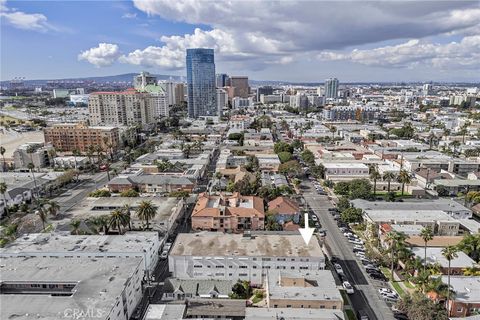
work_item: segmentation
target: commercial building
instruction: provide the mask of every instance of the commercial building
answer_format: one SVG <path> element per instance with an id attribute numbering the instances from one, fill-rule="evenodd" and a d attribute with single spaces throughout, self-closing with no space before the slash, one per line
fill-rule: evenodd
<path id="1" fill-rule="evenodd" d="M 232 106 L 234 109 L 247 108 L 253 106 L 253 99 L 252 97 L 248 98 L 234 97 L 232 100 Z"/>
<path id="2" fill-rule="evenodd" d="M 104 125 L 121 126 L 146 125 L 155 122 L 157 118 L 155 100 L 151 101 L 151 95 L 146 92 L 140 92 L 134 89 L 129 89 L 121 92 L 95 92 L 90 94 L 89 102 L 88 106 L 89 110 L 89 119 L 91 125 Z"/>
<path id="3" fill-rule="evenodd" d="M 149 85 L 156 85 L 157 83 L 157 78 L 153 75 L 152 75 L 148 72 L 143 71 L 140 74 L 133 77 L 133 84 L 135 89 L 139 91 L 145 91 L 148 84 Z"/>
<path id="4" fill-rule="evenodd" d="M 89 98 L 89 94 L 70 94 L 69 99 L 70 97 L 70 103 L 76 106 L 79 105 L 88 105 Z"/>
<path id="5" fill-rule="evenodd" d="M 215 116 L 218 114 L 218 110 L 216 100 L 215 70 L 214 55 L 214 49 L 209 49 L 198 48 L 194 49 L 187 49 L 186 62 L 187 75 L 188 115 L 191 118 L 197 118 L 203 116 Z"/>
<path id="6" fill-rule="evenodd" d="M 16 169 L 27 168 L 28 164 L 32 163 L 35 168 L 41 168 L 50 166 L 53 159 L 50 153 L 54 150 L 53 146 L 50 144 L 31 142 L 20 146 L 15 150 L 13 154 L 14 164 Z"/>
<path id="7" fill-rule="evenodd" d="M 267 274 L 266 286 L 267 307 L 272 308 L 295 308 L 324 309 L 343 310 L 343 299 L 337 287 L 331 271 L 329 270 L 279 270 L 270 270 Z"/>
<path id="8" fill-rule="evenodd" d="M 231 76 L 230 79 L 230 88 L 233 90 L 229 90 L 229 99 L 233 99 L 235 97 L 248 98 L 249 92 L 249 88 L 248 77 L 246 76 Z"/>
<path id="9" fill-rule="evenodd" d="M 373 106 L 363 105 L 359 105 L 357 106 L 333 106 L 324 108 L 323 113 L 323 118 L 327 121 L 355 121 L 366 122 L 376 120 L 378 112 L 378 108 Z"/>
<path id="10" fill-rule="evenodd" d="M 338 96 L 339 82 L 337 78 L 330 78 L 325 80 L 324 86 L 325 98 L 328 99 L 336 99 Z"/>
<path id="11" fill-rule="evenodd" d="M 313 239 L 306 245 L 301 235 L 297 231 L 293 234 L 281 233 L 271 233 L 265 232 L 257 234 L 253 232 L 249 234 L 227 234 L 215 232 L 202 232 L 194 234 L 179 234 L 177 237 L 169 256 L 169 270 L 174 277 L 186 279 L 237 279 L 250 281 L 256 285 L 262 285 L 269 270 L 320 270 L 325 268 L 325 258 L 319 243 Z"/>
<path id="12" fill-rule="evenodd" d="M 246 230 L 263 230 L 265 217 L 264 210 L 263 199 L 255 196 L 242 196 L 238 193 L 234 193 L 231 197 L 223 194 L 217 196 L 206 194 L 200 194 L 191 216 L 193 230 L 219 231 L 224 232 L 240 232 Z"/>
<path id="13" fill-rule="evenodd" d="M 290 96 L 290 107 L 300 109 L 298 110 L 303 110 L 307 108 L 308 108 L 309 104 L 308 96 L 304 94 L 298 93 L 295 95 Z"/>
<path id="14" fill-rule="evenodd" d="M 257 88 L 256 95 L 256 101 L 258 102 L 262 101 L 260 99 L 262 95 L 266 96 L 273 95 L 273 88 L 270 86 L 264 86 Z"/>
<path id="15" fill-rule="evenodd" d="M 362 163 L 348 162 L 326 162 L 322 164 L 325 168 L 325 178 L 334 182 L 341 181 L 347 181 L 352 179 L 363 178 L 368 178 L 369 174 L 369 170 L 368 166 Z"/>
<path id="16" fill-rule="evenodd" d="M 88 126 L 84 123 L 79 123 L 73 124 L 67 123 L 65 124 L 56 124 L 51 127 L 48 127 L 44 129 L 45 142 L 51 144 L 57 151 L 69 151 L 78 150 L 82 152 L 86 152 L 90 146 L 100 146 L 105 151 L 114 153 L 120 148 L 119 129 L 115 127 Z"/>
<path id="17" fill-rule="evenodd" d="M 230 80 L 227 74 L 216 74 L 216 87 L 218 88 L 222 88 L 229 85 Z"/>
<path id="18" fill-rule="evenodd" d="M 123 175 L 121 174 L 108 182 L 108 188 L 113 192 L 120 192 L 132 189 L 137 189 L 144 193 L 155 194 L 166 194 L 177 191 L 183 191 L 192 192 L 195 185 L 190 179 L 180 175 L 162 175 L 156 174 L 134 175 Z"/>
<path id="19" fill-rule="evenodd" d="M 30 259 L 8 257 L 1 260 L 0 285 L 1 298 L 0 319 L 8 319 L 29 320 L 33 318 L 46 320 L 73 319 L 126 320 L 131 317 L 142 298 L 143 294 L 142 284 L 143 274 L 142 270 L 143 262 L 141 258 L 119 259 L 72 258 L 67 259 L 35 257 Z"/>
<path id="20" fill-rule="evenodd" d="M 146 272 L 153 272 L 158 261 L 158 254 L 161 243 L 157 232 L 128 232 L 122 235 L 71 235 L 69 231 L 64 233 L 48 233 L 27 234 L 17 239 L 5 247 L 0 249 L 0 256 L 2 259 L 8 257 L 17 257 L 21 258 L 34 257 L 44 257 L 68 259 L 79 258 L 101 259 L 114 258 L 122 259 L 126 261 L 130 259 L 141 259 L 143 262 L 141 269 Z"/>

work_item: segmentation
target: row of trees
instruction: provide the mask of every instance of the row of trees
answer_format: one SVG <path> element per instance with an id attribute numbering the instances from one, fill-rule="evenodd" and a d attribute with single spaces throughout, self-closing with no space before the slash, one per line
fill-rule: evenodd
<path id="1" fill-rule="evenodd" d="M 92 218 L 86 221 L 91 228 L 96 233 L 102 232 L 107 235 L 113 228 L 121 235 L 127 227 L 132 231 L 132 225 L 131 221 L 132 217 L 132 209 L 127 203 L 122 208 L 113 210 L 109 215 L 103 215 Z M 134 213 L 144 224 L 144 230 L 148 230 L 150 227 L 150 221 L 156 216 L 157 208 L 153 205 L 151 201 L 141 201 L 134 212 Z M 81 230 L 80 230 L 82 222 L 79 220 L 73 220 L 70 224 L 72 234 L 80 234 Z"/>

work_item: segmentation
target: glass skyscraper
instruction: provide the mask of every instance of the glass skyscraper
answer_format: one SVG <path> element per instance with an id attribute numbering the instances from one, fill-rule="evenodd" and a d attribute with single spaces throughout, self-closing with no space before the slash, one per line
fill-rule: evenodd
<path id="1" fill-rule="evenodd" d="M 214 57 L 214 49 L 194 48 L 196 49 L 187 49 L 186 59 L 187 77 L 188 112 L 189 118 L 197 118 L 201 116 L 216 116 L 218 112 L 216 101 L 216 83 Z"/>

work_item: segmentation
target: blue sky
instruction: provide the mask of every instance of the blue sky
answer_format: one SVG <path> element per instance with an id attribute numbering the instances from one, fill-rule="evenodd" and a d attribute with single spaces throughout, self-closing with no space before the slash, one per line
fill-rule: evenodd
<path id="1" fill-rule="evenodd" d="M 188 0 L 78 1 L 1 1 L 1 81 L 21 76 L 30 79 L 44 79 L 109 75 L 146 70 L 154 73 L 184 75 L 184 52 L 187 47 L 210 47 L 216 49 L 216 71 L 247 76 L 253 79 L 265 80 L 319 81 L 334 75 L 343 81 L 480 81 L 480 9 L 478 1 L 427 1 L 423 2 L 399 1 L 368 2 L 362 1 L 233 1 L 229 2 Z"/>

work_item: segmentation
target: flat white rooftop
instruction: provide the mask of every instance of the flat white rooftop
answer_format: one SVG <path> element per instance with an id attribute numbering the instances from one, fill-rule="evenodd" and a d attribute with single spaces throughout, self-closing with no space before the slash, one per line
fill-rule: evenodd
<path id="1" fill-rule="evenodd" d="M 296 320 L 345 320 L 342 310 L 324 309 L 293 308 L 253 308 L 249 307 L 251 308 L 246 308 L 245 320 L 277 320 L 281 319 Z"/>
<path id="2" fill-rule="evenodd" d="M 143 252 L 144 249 L 152 246 L 155 242 L 159 242 L 157 232 L 128 232 L 123 235 L 71 235 L 67 233 L 59 233 L 49 234 L 41 233 L 24 235 L 5 247 L 0 249 L 0 257 L 5 256 L 9 256 L 13 253 L 17 254 L 36 253 L 57 253 L 70 254 L 74 255 L 75 252 L 84 252 L 93 253 L 97 252 L 126 253 L 136 253 Z"/>
<path id="3" fill-rule="evenodd" d="M 322 165 L 327 169 L 345 168 L 354 169 L 368 169 L 368 166 L 364 165 L 366 164 L 355 162 L 343 162 L 339 163 L 335 162 L 326 162 Z"/>
<path id="4" fill-rule="evenodd" d="M 110 312 L 123 292 L 126 282 L 133 276 L 137 269 L 141 269 L 142 259 L 138 258 L 126 259 L 92 259 L 84 258 L 67 260 L 63 259 L 34 257 L 36 258 L 1 258 L 0 263 L 0 283 L 8 282 L 47 283 L 76 283 L 72 296 L 66 297 L 43 294 L 1 294 L 0 319 L 29 320 L 33 319 L 56 320 L 65 318 L 65 311 L 76 309 L 83 310 L 89 308 L 106 315 Z"/>
<path id="5" fill-rule="evenodd" d="M 382 222 L 394 221 L 401 225 L 401 222 L 409 221 L 414 222 L 429 222 L 442 221 L 457 222 L 459 221 L 451 217 L 443 211 L 439 210 L 395 210 L 390 209 L 390 210 L 385 209 L 383 210 L 365 210 L 365 214 L 370 219 L 375 222 L 381 223 Z"/>
<path id="6" fill-rule="evenodd" d="M 256 235 L 251 237 L 245 237 L 240 234 L 230 234 L 215 232 L 202 232 L 193 234 L 182 233 L 178 235 L 170 254 L 172 256 L 250 256 L 254 257 L 258 256 L 273 257 L 323 257 L 324 255 L 318 242 L 313 238 L 307 246 L 300 234 L 291 235 L 268 234 L 270 235 Z"/>
<path id="7" fill-rule="evenodd" d="M 448 266 L 448 261 L 442 254 L 442 249 L 444 248 L 438 247 L 427 247 L 427 262 L 432 264 L 439 263 L 442 267 L 447 268 Z M 463 252 L 460 251 L 456 253 L 458 257 L 451 260 L 451 268 L 463 268 L 472 267 L 476 262 Z M 425 253 L 424 248 L 420 247 L 412 247 L 411 250 L 414 255 L 424 259 Z"/>

